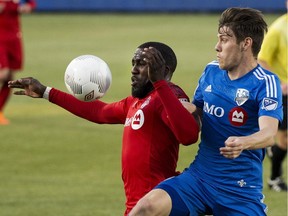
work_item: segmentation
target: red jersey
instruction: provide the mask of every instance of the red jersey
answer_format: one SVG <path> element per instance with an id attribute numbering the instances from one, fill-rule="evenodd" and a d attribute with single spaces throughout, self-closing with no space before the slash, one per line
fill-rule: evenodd
<path id="1" fill-rule="evenodd" d="M 126 199 L 126 209 L 125 216 L 134 207 L 138 200 L 155 187 L 159 183 L 167 178 L 177 175 L 176 169 L 179 149 L 179 143 L 186 145 L 194 143 L 198 140 L 199 127 L 193 117 L 182 105 L 178 99 L 188 100 L 188 98 L 181 88 L 171 83 L 167 84 L 166 80 L 154 83 L 155 90 L 149 93 L 145 98 L 141 99 L 130 96 L 118 102 L 107 104 L 100 101 L 95 101 L 90 103 L 79 101 L 72 96 L 55 89 L 51 90 L 49 96 L 50 101 L 83 118 L 97 123 L 120 124 L 124 124 L 124 128 L 122 146 L 122 177 L 124 184 Z"/>
<path id="2" fill-rule="evenodd" d="M 20 4 L 20 0 L 0 0 L 0 40 L 10 39 L 12 38 L 19 37 L 21 33 L 21 29 L 18 9 Z M 36 5 L 35 0 L 24 0 L 26 1 L 21 1 L 21 2 L 29 4 L 34 9 Z"/>

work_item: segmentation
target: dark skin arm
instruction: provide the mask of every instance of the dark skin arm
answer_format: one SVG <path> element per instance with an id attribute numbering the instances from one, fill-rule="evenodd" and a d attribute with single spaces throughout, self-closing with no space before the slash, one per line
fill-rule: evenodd
<path id="1" fill-rule="evenodd" d="M 8 82 L 8 86 L 11 88 L 17 88 L 22 89 L 24 90 L 19 90 L 14 92 L 15 95 L 25 95 L 34 98 L 42 98 L 46 88 L 46 86 L 42 85 L 39 81 L 31 77 L 25 77 L 27 78 L 22 78 L 17 80 L 11 81 Z"/>

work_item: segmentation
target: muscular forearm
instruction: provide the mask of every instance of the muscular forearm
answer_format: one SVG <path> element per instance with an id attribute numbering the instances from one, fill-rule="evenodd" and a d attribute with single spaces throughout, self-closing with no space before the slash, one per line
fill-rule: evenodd
<path id="1" fill-rule="evenodd" d="M 276 134 L 278 129 L 278 125 L 279 121 L 275 118 L 267 116 L 263 116 L 259 118 L 259 131 L 246 137 L 247 138 L 247 142 L 246 149 L 256 149 L 268 147 L 274 143 L 274 137 Z"/>
<path id="2" fill-rule="evenodd" d="M 278 121 L 276 118 L 265 116 L 263 116 L 259 118 L 259 127 L 260 125 L 259 131 L 247 136 L 234 136 L 228 137 L 228 138 L 225 142 L 225 146 L 220 148 L 220 152 L 224 157 L 231 158 L 231 159 L 236 158 L 241 154 L 243 150 L 250 150 L 264 148 L 269 146 L 273 144 L 274 140 L 273 139 L 277 132 L 278 125 Z"/>
<path id="3" fill-rule="evenodd" d="M 256 149 L 265 148 L 269 146 L 273 145 L 274 141 L 274 135 L 277 133 L 272 133 L 271 129 L 269 128 L 265 128 L 249 136 L 245 137 L 245 147 L 247 150 L 251 150 Z"/>

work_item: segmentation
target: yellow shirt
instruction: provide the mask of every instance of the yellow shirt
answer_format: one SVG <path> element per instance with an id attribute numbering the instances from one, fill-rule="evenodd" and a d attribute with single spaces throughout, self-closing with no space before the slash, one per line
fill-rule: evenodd
<path id="1" fill-rule="evenodd" d="M 264 39 L 261 49 L 258 56 L 258 59 L 266 62 L 271 68 L 274 73 L 278 75 L 281 81 L 287 83 L 288 66 L 287 57 L 288 29 L 287 24 L 288 26 L 288 13 L 280 17 L 272 23 Z"/>

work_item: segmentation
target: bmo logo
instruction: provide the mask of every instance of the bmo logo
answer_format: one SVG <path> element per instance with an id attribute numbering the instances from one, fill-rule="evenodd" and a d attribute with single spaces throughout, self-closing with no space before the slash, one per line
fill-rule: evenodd
<path id="1" fill-rule="evenodd" d="M 144 114 L 142 110 L 138 110 L 133 117 L 132 121 L 131 126 L 134 130 L 137 130 L 141 128 L 144 123 Z"/>
<path id="2" fill-rule="evenodd" d="M 224 114 L 224 109 L 221 107 L 217 107 L 214 105 L 208 106 L 210 105 L 206 102 L 204 102 L 204 104 L 203 111 L 210 114 L 211 115 L 218 117 L 222 117 Z"/>
<path id="3" fill-rule="evenodd" d="M 241 126 L 245 124 L 248 118 L 248 114 L 247 113 L 243 108 L 239 107 L 234 107 L 234 108 L 230 110 L 229 115 L 229 119 L 230 123 L 234 126 Z"/>

